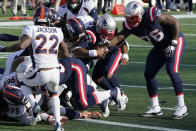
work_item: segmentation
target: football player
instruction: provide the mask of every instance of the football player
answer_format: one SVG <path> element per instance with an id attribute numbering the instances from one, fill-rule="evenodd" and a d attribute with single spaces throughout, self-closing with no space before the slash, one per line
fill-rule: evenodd
<path id="1" fill-rule="evenodd" d="M 151 43 L 154 46 L 149 53 L 146 60 L 145 70 L 144 74 L 146 81 L 147 88 L 149 96 L 150 96 L 151 104 L 150 108 L 144 113 L 144 116 L 162 115 L 163 113 L 159 105 L 157 89 L 158 89 L 158 84 L 156 79 L 156 75 L 161 68 L 166 64 L 166 70 L 170 78 L 176 94 L 177 98 L 177 106 L 175 111 L 172 117 L 174 119 L 179 119 L 188 114 L 186 106 L 184 100 L 184 96 L 182 84 L 182 81 L 178 73 L 181 60 L 185 47 L 186 42 L 184 35 L 180 31 L 180 24 L 178 20 L 171 16 L 167 14 L 161 14 L 161 12 L 158 8 L 154 7 L 148 8 L 144 10 L 140 2 L 136 1 L 131 1 L 126 5 L 125 10 L 125 15 L 124 13 L 125 20 L 123 23 L 123 30 L 116 36 L 110 40 L 110 46 L 112 46 L 127 38 L 131 33 L 146 41 Z"/>
<path id="2" fill-rule="evenodd" d="M 113 47 L 109 49 L 108 50 L 107 45 L 102 45 L 102 41 L 107 41 L 113 37 L 117 32 L 117 30 L 116 23 L 111 15 L 105 14 L 101 16 L 100 16 L 96 24 L 96 28 L 92 27 L 86 30 L 86 34 L 87 34 L 93 39 L 89 42 L 85 41 L 78 43 L 76 47 L 72 50 L 72 54 L 77 57 L 83 60 L 84 63 L 87 64 L 93 59 L 99 59 L 94 68 L 92 76 L 94 82 L 106 90 L 109 90 L 116 87 L 120 87 L 119 81 L 118 80 L 115 75 L 115 73 L 119 67 L 120 64 L 124 64 L 124 65 L 128 64 L 128 48 L 126 40 L 120 43 L 119 42 L 120 47 L 118 46 Z M 127 103 L 128 98 L 126 97 L 122 91 L 122 96 L 125 96 L 126 100 Z M 102 116 L 106 116 L 108 115 L 104 115 Z M 123 51 L 123 56 L 122 54 Z"/>
<path id="3" fill-rule="evenodd" d="M 67 54 L 67 48 L 65 42 L 62 40 L 64 39 L 63 34 L 60 28 L 52 27 L 48 27 L 50 26 L 51 16 L 51 12 L 49 8 L 42 6 L 36 9 L 33 19 L 34 21 L 34 25 L 28 26 L 25 27 L 23 31 L 23 36 L 19 43 L 6 47 L 0 49 L 0 51 L 4 51 L 8 52 L 11 51 L 15 51 L 26 48 L 30 45 L 32 46 L 33 50 L 32 55 L 33 67 L 27 71 L 26 70 L 25 77 L 29 79 L 23 79 L 23 83 L 29 86 L 36 86 L 47 85 L 48 89 L 49 89 L 52 108 L 55 119 L 56 120 L 55 125 L 56 130 L 58 131 L 65 130 L 61 127 L 60 118 L 60 103 L 59 98 L 56 94 L 57 88 L 58 90 L 59 76 L 59 67 L 57 58 L 58 50 L 59 46 L 63 51 L 65 57 Z M 36 118 L 37 115 L 40 111 L 40 107 L 35 103 L 37 102 L 30 102 L 32 107 L 33 107 L 34 117 Z M 25 97 L 28 96 L 32 95 L 30 89 L 26 88 L 26 86 L 22 86 L 21 89 L 23 88 L 25 93 Z"/>
<path id="4" fill-rule="evenodd" d="M 50 124 L 54 126 L 55 122 L 55 120 L 51 110 L 46 109 L 45 110 L 46 106 L 43 106 L 44 102 L 44 93 L 43 87 L 38 88 L 34 87 L 34 95 L 37 102 L 41 106 L 42 112 L 38 115 L 41 117 L 37 117 L 35 122 L 32 122 L 31 119 L 32 114 L 31 111 L 32 110 L 30 105 L 24 96 L 20 88 L 20 83 L 18 79 L 17 78 L 16 72 L 12 72 L 11 74 L 5 77 L 4 78 L 1 82 L 1 86 L 3 87 L 2 94 L 3 99 L 6 101 L 8 106 L 8 110 L 5 111 L 8 117 L 15 118 L 20 122 L 23 124 L 28 125 L 33 125 L 37 124 L 38 121 L 44 120 L 50 123 Z M 72 109 L 66 108 L 61 106 L 60 108 L 61 118 L 60 120 L 62 125 L 63 124 L 65 123 L 69 120 L 76 119 L 82 119 L 97 118 L 101 118 L 101 114 L 97 112 L 78 112 Z M 25 57 L 19 57 L 21 58 L 16 59 L 16 61 L 20 61 Z M 20 68 L 17 68 L 16 71 L 19 72 L 24 69 Z M 22 61 L 21 65 L 22 63 L 23 65 L 21 66 L 25 66 Z"/>
<path id="5" fill-rule="evenodd" d="M 67 0 L 65 4 L 59 7 L 59 11 L 58 12 L 59 14 L 62 18 L 65 23 L 66 23 L 66 21 L 74 17 L 75 17 L 81 16 L 86 17 L 82 20 L 91 24 L 94 24 L 96 21 L 98 17 L 98 15 L 93 2 L 92 0 L 84 1 L 86 0 Z"/>

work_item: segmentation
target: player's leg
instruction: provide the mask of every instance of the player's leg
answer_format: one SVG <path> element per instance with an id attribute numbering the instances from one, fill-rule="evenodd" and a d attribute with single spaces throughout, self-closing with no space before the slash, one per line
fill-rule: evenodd
<path id="1" fill-rule="evenodd" d="M 186 105 L 185 104 L 184 100 L 184 96 L 182 84 L 182 81 L 179 75 L 178 70 L 179 72 L 179 67 L 183 54 L 185 47 L 186 41 L 183 35 L 180 35 L 179 39 L 178 40 L 178 44 L 174 55 L 166 60 L 166 67 L 168 75 L 169 75 L 172 82 L 173 88 L 174 86 L 175 93 L 177 97 L 177 106 L 176 111 L 175 111 L 173 116 L 171 117 L 174 119 L 179 119 L 188 114 Z"/>
<path id="2" fill-rule="evenodd" d="M 48 88 L 49 92 L 48 90 L 50 96 L 51 106 L 52 112 L 54 116 L 55 120 L 55 126 L 57 129 L 60 125 L 61 127 L 60 118 L 60 103 L 59 96 L 57 94 L 58 87 L 60 78 L 60 74 L 59 69 L 55 68 L 54 68 L 50 70 L 40 71 L 40 76 L 41 76 L 40 80 L 43 82 L 42 85 L 46 84 Z"/>
<path id="3" fill-rule="evenodd" d="M 107 79 L 103 74 L 104 74 L 103 72 L 103 68 L 105 64 L 105 59 L 102 59 L 98 61 L 95 66 L 92 74 L 92 78 L 95 83 L 101 87 L 106 90 L 108 90 L 112 89 L 112 86 Z"/>
<path id="4" fill-rule="evenodd" d="M 157 73 L 163 65 L 164 65 L 165 61 L 164 51 L 153 48 L 148 55 L 146 61 L 145 70 L 144 74 L 146 82 L 147 90 L 150 97 L 151 104 L 149 110 L 148 110 L 142 115 L 144 116 L 161 115 L 163 114 L 159 105 L 158 96 L 158 92 L 157 94 L 158 88 L 158 84 L 156 79 L 156 75 Z"/>
<path id="5" fill-rule="evenodd" d="M 72 91 L 72 98 L 74 99 L 74 103 L 76 103 L 72 106 L 75 106 L 81 110 L 87 109 L 88 107 L 87 93 L 88 93 L 87 83 L 87 79 L 86 68 L 82 61 L 78 59 L 74 58 L 76 59 L 72 59 L 72 72 L 73 70 L 71 81 L 70 79 L 72 87 L 71 89 Z"/>
<path id="6" fill-rule="evenodd" d="M 119 67 L 122 54 L 120 48 L 118 48 L 108 54 L 103 60 L 99 60 L 96 65 L 94 69 L 92 77 L 95 82 L 102 87 L 107 90 L 116 87 L 120 87 L 119 81 L 118 80 L 114 74 L 117 70 Z"/>

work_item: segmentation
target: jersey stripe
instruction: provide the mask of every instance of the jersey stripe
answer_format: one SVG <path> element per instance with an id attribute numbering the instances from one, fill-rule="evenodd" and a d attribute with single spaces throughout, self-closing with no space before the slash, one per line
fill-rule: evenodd
<path id="1" fill-rule="evenodd" d="M 178 73 L 179 66 L 180 62 L 180 59 L 183 47 L 183 37 L 179 37 L 178 39 L 178 43 L 175 56 L 175 60 L 174 69 L 174 73 Z"/>
<path id="2" fill-rule="evenodd" d="M 154 11 L 156 7 L 153 7 L 149 8 L 149 18 L 151 22 L 155 20 L 155 15 Z"/>
<path id="3" fill-rule="evenodd" d="M 109 71 L 109 74 L 114 74 L 114 73 L 118 67 L 119 65 L 119 60 L 120 62 L 122 55 L 121 50 L 122 49 L 118 48 L 118 53 L 116 57 L 112 66 Z"/>
<path id="4" fill-rule="evenodd" d="M 88 104 L 87 100 L 85 87 L 84 80 L 84 76 L 83 71 L 79 65 L 72 63 L 72 68 L 75 72 L 76 71 L 78 78 L 78 86 L 79 90 L 78 88 L 79 91 L 80 99 L 84 107 L 87 108 Z"/>

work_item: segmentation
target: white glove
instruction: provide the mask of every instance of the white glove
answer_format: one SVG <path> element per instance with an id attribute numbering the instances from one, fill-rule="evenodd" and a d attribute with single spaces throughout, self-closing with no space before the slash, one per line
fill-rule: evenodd
<path id="1" fill-rule="evenodd" d="M 177 41 L 176 40 L 172 40 L 171 43 L 171 45 L 167 45 L 169 46 L 165 49 L 165 56 L 167 57 L 171 57 L 174 53 L 177 45 Z"/>

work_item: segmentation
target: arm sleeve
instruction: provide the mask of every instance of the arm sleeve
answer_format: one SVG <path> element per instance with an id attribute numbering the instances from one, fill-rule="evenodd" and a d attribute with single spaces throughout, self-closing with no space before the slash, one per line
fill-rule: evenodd
<path id="1" fill-rule="evenodd" d="M 19 36 L 12 35 L 8 34 L 0 34 L 0 40 L 3 41 L 15 41 L 19 40 Z"/>

